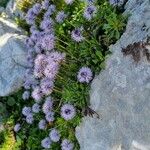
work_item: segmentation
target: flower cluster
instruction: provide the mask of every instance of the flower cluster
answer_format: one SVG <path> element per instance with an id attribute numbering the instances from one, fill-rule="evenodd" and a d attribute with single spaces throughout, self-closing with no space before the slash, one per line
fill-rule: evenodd
<path id="1" fill-rule="evenodd" d="M 28 52 L 27 59 L 29 68 L 26 71 L 24 86 L 25 91 L 21 97 L 28 103 L 31 96 L 34 100 L 33 106 L 27 106 L 23 107 L 22 112 L 24 119 L 28 124 L 32 124 L 35 120 L 35 123 L 37 119 L 36 115 L 40 112 L 40 118 L 37 126 L 39 130 L 45 130 L 49 129 L 49 124 L 53 124 L 49 133 L 49 136 L 45 137 L 41 142 L 41 146 L 44 148 L 50 148 L 53 142 L 61 142 L 61 150 L 73 150 L 74 144 L 68 139 L 64 139 L 59 130 L 54 126 L 58 116 L 62 118 L 65 122 L 70 121 L 75 117 L 77 113 L 77 109 L 70 103 L 58 103 L 59 100 L 55 101 L 55 99 L 52 94 L 54 93 L 56 89 L 55 85 L 61 65 L 65 63 L 67 53 L 60 52 L 57 46 L 58 41 L 64 42 L 56 36 L 55 25 L 66 25 L 62 23 L 68 18 L 70 14 L 65 12 L 64 10 L 60 10 L 57 12 L 56 6 L 48 0 L 44 0 L 43 2 L 34 4 L 32 8 L 29 9 L 26 15 L 26 21 L 30 27 L 30 33 L 28 37 L 25 42 L 28 48 Z M 70 39 L 76 44 L 81 44 L 82 42 L 86 42 L 86 34 L 84 34 L 84 26 L 73 26 L 69 32 Z M 92 20 L 95 16 L 97 11 L 97 7 L 95 5 L 95 0 L 86 0 L 85 3 L 84 11 L 82 15 L 84 21 L 88 22 Z M 81 67 L 80 71 L 74 73 L 77 74 L 75 79 L 81 84 L 84 83 L 90 83 L 93 78 L 93 73 L 89 67 Z M 76 2 L 73 0 L 63 0 L 68 6 L 73 4 Z M 20 130 L 21 126 L 19 123 L 14 126 L 14 131 L 17 132 Z M 57 105 L 60 108 L 55 109 Z"/>

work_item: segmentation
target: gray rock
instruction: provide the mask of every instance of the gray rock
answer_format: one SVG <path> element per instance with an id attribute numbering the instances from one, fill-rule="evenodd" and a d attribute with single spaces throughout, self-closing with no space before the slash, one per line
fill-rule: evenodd
<path id="1" fill-rule="evenodd" d="M 0 20 L 0 96 L 5 96 L 10 94 L 14 92 L 19 89 L 22 85 L 24 76 L 25 74 L 25 70 L 27 66 L 26 57 L 27 53 L 27 49 L 24 44 L 23 39 L 24 41 L 25 37 L 24 35 L 21 35 L 21 30 L 15 28 L 17 27 L 11 22 L 1 19 Z"/>
<path id="2" fill-rule="evenodd" d="M 91 87 L 90 97 L 91 107 L 93 109 L 100 115 L 100 119 L 87 117 L 84 117 L 80 126 L 76 128 L 76 136 L 80 144 L 81 150 L 150 150 L 150 64 L 144 56 L 141 58 L 140 62 L 136 63 L 131 56 L 123 56 L 121 50 L 127 46 L 134 43 L 134 42 L 145 41 L 150 34 L 150 4 L 149 0 L 129 0 L 126 6 L 126 13 L 132 13 L 128 21 L 127 27 L 125 32 L 120 39 L 116 44 L 110 47 L 110 49 L 113 53 L 107 61 L 106 69 L 99 74 L 94 80 Z M 149 51 L 150 53 L 150 47 L 148 47 Z"/>
<path id="3" fill-rule="evenodd" d="M 17 0 L 10 0 L 7 5 L 6 8 L 5 12 L 6 10 L 6 12 L 9 17 L 9 18 L 13 18 L 17 16 L 18 17 L 24 16 L 23 15 L 23 13 L 18 9 L 17 4 Z M 19 2 L 18 1 L 18 3 L 19 3 Z"/>

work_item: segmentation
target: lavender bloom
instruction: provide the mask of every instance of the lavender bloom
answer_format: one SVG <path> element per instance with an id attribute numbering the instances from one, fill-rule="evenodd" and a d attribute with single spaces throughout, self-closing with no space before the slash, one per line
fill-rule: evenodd
<path id="1" fill-rule="evenodd" d="M 30 28 L 30 31 L 31 33 L 37 30 L 36 26 L 34 25 L 33 24 Z"/>
<path id="2" fill-rule="evenodd" d="M 72 31 L 71 36 L 74 41 L 79 42 L 83 41 L 84 40 L 84 36 L 83 38 L 81 28 L 76 28 L 76 29 Z"/>
<path id="3" fill-rule="evenodd" d="M 85 83 L 83 82 L 88 83 L 92 80 L 93 76 L 91 69 L 87 67 L 82 67 L 79 71 L 77 77 L 78 81 L 82 83 Z"/>
<path id="4" fill-rule="evenodd" d="M 49 0 L 44 0 L 42 3 L 42 8 L 46 10 L 48 9 L 50 2 L 49 4 Z"/>
<path id="5" fill-rule="evenodd" d="M 29 116 L 27 115 L 31 114 L 31 107 L 26 107 L 26 105 L 22 110 L 22 114 L 25 116 Z"/>
<path id="6" fill-rule="evenodd" d="M 33 116 L 34 115 L 30 114 L 26 116 L 26 121 L 28 124 L 32 124 L 34 120 Z"/>
<path id="7" fill-rule="evenodd" d="M 50 18 L 43 18 L 45 19 L 41 22 L 40 27 L 42 29 L 45 31 L 51 31 L 54 25 L 54 21 Z"/>
<path id="8" fill-rule="evenodd" d="M 61 149 L 64 150 L 73 150 L 73 146 L 74 147 L 73 143 L 70 143 L 72 142 L 67 139 L 64 139 L 61 144 Z"/>
<path id="9" fill-rule="evenodd" d="M 71 5 L 74 1 L 75 0 L 65 0 L 65 3 Z"/>
<path id="10" fill-rule="evenodd" d="M 48 51 L 50 51 L 54 49 L 55 45 L 55 36 L 52 34 L 48 34 L 50 35 L 45 35 L 42 40 L 42 48 Z"/>
<path id="11" fill-rule="evenodd" d="M 34 47 L 37 54 L 40 54 L 43 50 L 42 46 L 41 41 L 37 41 Z"/>
<path id="12" fill-rule="evenodd" d="M 49 136 L 53 142 L 58 142 L 60 139 L 60 135 L 57 129 L 52 129 L 50 133 L 49 132 Z"/>
<path id="13" fill-rule="evenodd" d="M 66 104 L 62 106 L 61 109 L 61 116 L 66 120 L 70 120 L 74 118 L 76 114 L 76 111 L 73 105 L 67 104 Z"/>
<path id="14" fill-rule="evenodd" d="M 32 106 L 32 112 L 37 113 L 40 111 L 40 105 L 36 103 Z"/>
<path id="15" fill-rule="evenodd" d="M 40 85 L 41 87 L 42 93 L 46 95 L 48 95 L 52 93 L 54 86 L 54 84 L 52 80 L 48 78 L 43 78 Z"/>
<path id="16" fill-rule="evenodd" d="M 45 114 L 49 113 L 48 112 L 52 111 L 53 103 L 53 102 L 51 98 L 52 97 L 47 97 L 46 100 L 43 105 L 42 109 Z"/>
<path id="17" fill-rule="evenodd" d="M 65 11 L 59 11 L 56 16 L 56 22 L 61 23 L 65 20 L 67 16 L 64 12 Z"/>
<path id="18" fill-rule="evenodd" d="M 25 91 L 22 96 L 23 100 L 25 100 L 29 99 L 30 96 L 30 92 L 29 91 Z"/>
<path id="19" fill-rule="evenodd" d="M 52 60 L 52 61 L 60 63 L 61 61 L 65 60 L 65 55 L 66 57 L 65 53 L 60 53 L 56 51 L 52 52 L 48 55 L 48 60 Z M 51 64 L 51 61 L 50 62 Z"/>
<path id="20" fill-rule="evenodd" d="M 44 20 L 45 19 L 51 18 L 50 17 L 56 10 L 56 6 L 55 5 L 51 5 L 47 8 L 49 9 L 45 12 L 44 16 Z"/>
<path id="21" fill-rule="evenodd" d="M 36 43 L 39 39 L 41 34 L 40 33 L 38 30 L 34 30 L 34 32 L 33 30 L 30 38 Z"/>
<path id="22" fill-rule="evenodd" d="M 25 17 L 26 21 L 29 25 L 31 25 L 35 24 L 35 19 L 36 15 L 33 10 L 32 8 L 30 9 L 29 9 Z"/>
<path id="23" fill-rule="evenodd" d="M 18 122 L 14 127 L 14 131 L 17 132 L 21 129 L 21 126 Z"/>
<path id="24" fill-rule="evenodd" d="M 32 10 L 33 8 L 33 13 L 37 15 L 38 14 L 40 13 L 41 9 L 41 4 L 39 3 L 37 3 L 33 5 Z"/>
<path id="25" fill-rule="evenodd" d="M 95 6 L 94 5 L 90 5 L 85 8 L 83 16 L 89 21 L 93 18 L 96 13 L 96 9 L 97 10 Z"/>
<path id="26" fill-rule="evenodd" d="M 54 112 L 48 112 L 45 117 L 48 122 L 53 122 L 54 120 Z"/>
<path id="27" fill-rule="evenodd" d="M 38 54 L 36 58 L 35 59 L 34 64 L 35 62 L 35 66 L 40 66 L 44 68 L 47 64 L 47 56 L 44 54 Z"/>
<path id="28" fill-rule="evenodd" d="M 51 143 L 52 143 L 49 137 L 44 138 L 41 142 L 41 145 L 42 147 L 47 149 L 51 147 Z"/>
<path id="29" fill-rule="evenodd" d="M 53 80 L 58 72 L 59 68 L 58 63 L 52 61 L 52 62 L 47 65 L 44 71 L 44 75 L 48 78 L 52 80 Z"/>
<path id="30" fill-rule="evenodd" d="M 44 130 L 46 127 L 46 120 L 42 119 L 42 121 L 41 119 L 38 125 L 39 129 Z"/>
<path id="31" fill-rule="evenodd" d="M 33 91 L 32 94 L 33 99 L 34 97 L 35 102 L 39 103 L 39 101 L 40 103 L 43 95 L 43 94 L 40 87 L 36 87 Z"/>
<path id="32" fill-rule="evenodd" d="M 125 0 L 109 0 L 109 3 L 114 6 L 119 6 L 123 5 L 123 4 Z"/>
<path id="33" fill-rule="evenodd" d="M 29 48 L 33 47 L 35 45 L 34 41 L 30 38 L 28 38 L 30 37 L 26 38 L 25 43 L 25 45 Z"/>

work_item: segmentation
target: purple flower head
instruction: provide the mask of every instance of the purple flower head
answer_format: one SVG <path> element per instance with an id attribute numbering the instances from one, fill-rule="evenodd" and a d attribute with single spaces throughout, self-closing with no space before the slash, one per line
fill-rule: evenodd
<path id="1" fill-rule="evenodd" d="M 38 54 L 41 54 L 43 50 L 42 46 L 41 41 L 37 41 L 34 47 L 35 48 L 35 52 Z"/>
<path id="2" fill-rule="evenodd" d="M 14 127 L 14 131 L 17 132 L 21 129 L 21 126 L 18 122 Z"/>
<path id="3" fill-rule="evenodd" d="M 54 82 L 49 78 L 43 78 L 40 84 L 41 88 L 43 94 L 48 95 L 52 93 L 53 91 L 54 86 Z"/>
<path id="4" fill-rule="evenodd" d="M 47 64 L 47 56 L 44 54 L 38 54 L 36 58 L 35 59 L 34 63 L 36 64 L 34 65 L 38 67 L 39 66 L 44 68 Z"/>
<path id="5" fill-rule="evenodd" d="M 36 26 L 34 25 L 33 24 L 30 28 L 30 31 L 31 33 L 37 30 Z"/>
<path id="6" fill-rule="evenodd" d="M 49 149 L 51 147 L 51 143 L 52 143 L 49 137 L 44 138 L 41 142 L 41 146 L 44 148 Z"/>
<path id="7" fill-rule="evenodd" d="M 78 81 L 82 83 L 88 83 L 92 80 L 93 76 L 91 69 L 87 67 L 82 67 L 79 71 L 77 77 Z"/>
<path id="8" fill-rule="evenodd" d="M 52 4 L 52 6 L 51 4 L 48 8 L 48 11 L 51 11 L 53 14 L 56 10 L 56 6 Z"/>
<path id="9" fill-rule="evenodd" d="M 33 47 L 35 45 L 34 41 L 30 38 L 29 37 L 25 39 L 25 45 L 29 48 Z"/>
<path id="10" fill-rule="evenodd" d="M 46 114 L 51 111 L 52 111 L 53 103 L 53 102 L 50 96 L 48 97 L 47 97 L 42 107 L 43 112 Z"/>
<path id="11" fill-rule="evenodd" d="M 32 96 L 36 103 L 37 101 L 37 103 L 41 102 L 42 97 L 43 95 L 42 91 L 40 87 L 36 87 L 32 92 Z"/>
<path id="12" fill-rule="evenodd" d="M 61 144 L 61 149 L 64 150 L 73 150 L 74 144 L 73 146 L 73 142 L 72 144 L 71 141 L 67 139 L 64 139 Z"/>
<path id="13" fill-rule="evenodd" d="M 45 117 L 48 122 L 53 122 L 54 120 L 54 112 L 48 112 Z"/>
<path id="14" fill-rule="evenodd" d="M 64 61 L 66 56 L 65 53 L 61 53 L 56 51 L 52 52 L 51 52 L 48 57 L 48 60 L 52 60 L 52 61 L 60 63 L 60 62 Z M 51 62 L 50 61 L 50 63 L 51 63 Z"/>
<path id="15" fill-rule="evenodd" d="M 44 19 L 46 19 L 50 18 L 50 17 L 56 10 L 56 6 L 54 5 L 50 5 L 44 15 Z"/>
<path id="16" fill-rule="evenodd" d="M 52 61 L 50 65 L 50 62 L 46 67 L 44 71 L 44 75 L 52 80 L 56 77 L 56 75 L 58 72 L 59 68 L 58 63 Z"/>
<path id="17" fill-rule="evenodd" d="M 44 0 L 42 3 L 42 8 L 46 10 L 47 10 L 50 4 L 49 0 Z"/>
<path id="18" fill-rule="evenodd" d="M 42 48 L 48 51 L 50 51 L 54 49 L 55 45 L 55 36 L 52 34 L 47 34 L 49 35 L 45 35 L 42 40 Z"/>
<path id="19" fill-rule="evenodd" d="M 61 116 L 66 120 L 70 120 L 74 118 L 76 114 L 76 111 L 73 105 L 67 104 L 66 104 L 62 106 L 61 109 Z"/>
<path id="20" fill-rule="evenodd" d="M 39 129 L 44 130 L 46 127 L 46 120 L 43 119 L 41 120 L 40 121 L 38 124 Z"/>
<path id="21" fill-rule="evenodd" d="M 55 128 L 51 130 L 49 134 L 50 139 L 54 142 L 58 142 L 60 139 L 60 134 L 57 129 L 56 130 Z"/>
<path id="22" fill-rule="evenodd" d="M 32 106 L 32 112 L 37 113 L 39 113 L 40 109 L 40 105 L 36 103 Z"/>
<path id="23" fill-rule="evenodd" d="M 22 110 L 22 114 L 25 116 L 29 116 L 27 115 L 31 114 L 31 107 L 26 107 L 26 105 Z"/>
<path id="24" fill-rule="evenodd" d="M 86 7 L 84 11 L 84 15 L 83 16 L 88 20 L 90 20 L 95 16 L 97 9 L 94 5 L 90 5 Z"/>
<path id="25" fill-rule="evenodd" d="M 123 4 L 125 0 L 109 0 L 109 3 L 114 6 L 119 6 L 123 5 Z"/>
<path id="26" fill-rule="evenodd" d="M 26 121 L 28 124 L 32 124 L 34 120 L 33 116 L 34 115 L 30 114 L 26 116 Z"/>
<path id="27" fill-rule="evenodd" d="M 61 23 L 65 20 L 67 16 L 64 12 L 65 11 L 59 11 L 56 16 L 56 22 Z"/>
<path id="28" fill-rule="evenodd" d="M 41 9 L 41 4 L 39 3 L 35 3 L 37 4 L 34 4 L 32 8 L 34 13 L 34 14 L 38 15 L 40 13 Z"/>
<path id="29" fill-rule="evenodd" d="M 36 30 L 34 30 L 33 32 L 32 30 L 31 38 L 35 43 L 39 40 L 41 33 L 40 35 L 40 31 Z"/>
<path id="30" fill-rule="evenodd" d="M 74 1 L 75 0 L 65 0 L 65 3 L 71 5 Z"/>
<path id="31" fill-rule="evenodd" d="M 40 27 L 42 30 L 47 31 L 51 31 L 52 30 L 54 25 L 54 21 L 50 18 L 43 18 L 45 19 L 41 22 Z"/>
<path id="32" fill-rule="evenodd" d="M 25 91 L 22 96 L 23 100 L 25 100 L 29 99 L 30 96 L 30 92 L 29 91 Z"/>
<path id="33" fill-rule="evenodd" d="M 81 28 L 77 28 L 75 29 L 71 32 L 71 36 L 74 41 L 79 42 L 83 41 L 84 39 L 83 35 L 82 37 L 82 32 Z"/>
<path id="34" fill-rule="evenodd" d="M 30 9 L 29 9 L 25 17 L 26 21 L 29 25 L 34 25 L 35 23 L 36 14 L 34 12 L 32 8 Z"/>
<path id="35" fill-rule="evenodd" d="M 34 67 L 34 76 L 38 78 L 44 77 L 43 76 L 43 68 L 41 66 L 38 66 Z"/>

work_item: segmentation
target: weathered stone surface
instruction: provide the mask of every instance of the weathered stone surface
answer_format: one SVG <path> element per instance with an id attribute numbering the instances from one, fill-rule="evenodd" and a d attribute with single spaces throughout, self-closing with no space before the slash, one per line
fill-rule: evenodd
<path id="1" fill-rule="evenodd" d="M 82 122 L 80 126 L 76 128 L 76 136 L 80 144 L 82 150 L 150 150 L 150 62 L 143 56 L 141 60 L 137 63 L 129 56 L 123 56 L 121 50 L 129 45 L 143 40 L 145 41 L 150 34 L 150 0 L 129 0 L 126 6 L 126 13 L 131 13 L 127 26 L 126 31 L 120 39 L 116 44 L 110 47 L 110 49 L 113 53 L 107 61 L 107 65 L 105 70 L 100 73 L 100 75 L 95 78 L 92 84 L 91 89 L 90 97 L 91 107 L 100 115 L 100 119 L 87 117 L 84 117 Z M 149 50 L 150 53 L 150 47 Z"/>
<path id="2" fill-rule="evenodd" d="M 27 49 L 24 44 L 23 40 L 25 39 L 25 36 L 20 34 L 22 32 L 18 29 L 16 29 L 16 26 L 12 23 L 8 21 L 1 19 L 0 20 L 0 96 L 4 96 L 8 95 L 17 90 L 21 87 L 25 73 L 25 69 L 27 66 L 26 57 L 27 53 Z"/>
<path id="3" fill-rule="evenodd" d="M 24 14 L 18 9 L 17 4 L 17 0 L 10 0 L 7 5 L 6 7 L 6 11 L 7 15 L 11 18 L 13 18 L 17 16 L 18 17 L 20 17 Z M 18 1 L 18 3 L 19 3 L 19 2 Z"/>

